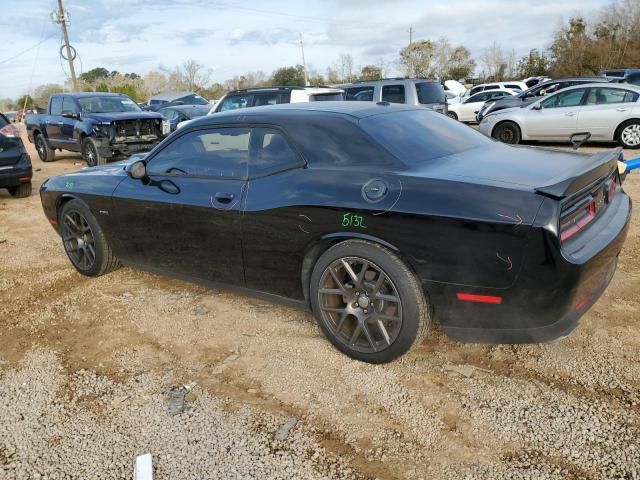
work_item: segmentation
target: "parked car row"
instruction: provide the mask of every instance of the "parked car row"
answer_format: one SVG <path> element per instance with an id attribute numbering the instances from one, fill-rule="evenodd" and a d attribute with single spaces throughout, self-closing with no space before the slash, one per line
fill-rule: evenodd
<path id="1" fill-rule="evenodd" d="M 640 88 L 630 84 L 610 83 L 588 83 L 565 88 L 553 94 L 537 99 L 520 107 L 507 108 L 485 115 L 480 124 L 480 132 L 506 143 L 517 144 L 524 140 L 551 141 L 566 141 L 573 135 L 579 133 L 589 133 L 592 141 L 615 141 L 625 148 L 640 148 Z"/>
<path id="2" fill-rule="evenodd" d="M 0 188 L 6 188 L 9 192 L 11 196 L 19 198 L 27 197 L 31 194 L 32 188 L 31 180 L 32 176 L 32 166 L 30 157 L 25 148 L 20 136 L 19 128 L 12 124 L 7 116 L 0 113 Z"/>

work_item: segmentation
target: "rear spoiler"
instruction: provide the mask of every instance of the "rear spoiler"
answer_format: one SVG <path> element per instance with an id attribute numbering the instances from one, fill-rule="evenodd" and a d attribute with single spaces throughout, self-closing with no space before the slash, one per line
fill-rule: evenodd
<path id="1" fill-rule="evenodd" d="M 622 158 L 622 149 L 619 147 L 613 150 L 598 153 L 585 157 L 585 165 L 581 170 L 569 176 L 562 175 L 553 179 L 549 185 L 535 188 L 537 193 L 554 198 L 560 199 L 574 194 L 582 190 L 592 184 L 600 178 L 608 176 L 617 166 L 618 160 Z"/>

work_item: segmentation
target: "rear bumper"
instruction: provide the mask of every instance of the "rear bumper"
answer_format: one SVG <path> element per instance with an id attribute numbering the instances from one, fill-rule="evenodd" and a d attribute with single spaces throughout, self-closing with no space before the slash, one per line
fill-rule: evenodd
<path id="1" fill-rule="evenodd" d="M 453 340 L 481 343 L 535 343 L 552 341 L 567 335 L 577 327 L 579 320 L 600 297 L 608 286 L 615 272 L 618 257 L 627 235 L 631 214 L 631 199 L 625 194 L 619 194 L 612 204 L 601 225 L 584 233 L 584 245 L 567 252 L 553 245 L 554 239 L 547 230 L 539 229 L 530 239 L 527 260 L 514 284 L 506 289 L 468 289 L 458 286 L 444 285 L 435 295 L 430 291 L 436 314 L 446 334 Z M 456 301 L 456 293 L 461 291 L 474 294 L 499 296 L 503 299 L 501 304 L 486 304 Z"/>
<path id="2" fill-rule="evenodd" d="M 14 167 L 10 169 L 3 169 L 0 166 L 0 188 L 5 188 L 17 186 L 21 184 L 27 183 L 31 181 L 32 175 L 32 167 L 24 168 L 18 168 Z"/>

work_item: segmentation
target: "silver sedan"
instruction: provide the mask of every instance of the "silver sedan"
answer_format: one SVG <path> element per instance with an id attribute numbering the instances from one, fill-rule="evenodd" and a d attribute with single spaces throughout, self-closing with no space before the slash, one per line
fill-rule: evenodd
<path id="1" fill-rule="evenodd" d="M 516 144 L 524 140 L 551 141 L 568 141 L 573 134 L 589 132 L 592 141 L 615 141 L 626 148 L 640 148 L 640 88 L 634 85 L 624 84 L 601 83 L 596 84 L 585 84 L 565 89 L 525 106 L 502 110 L 488 115 L 482 119 L 479 129 L 484 134 L 495 138 L 505 143 Z"/>

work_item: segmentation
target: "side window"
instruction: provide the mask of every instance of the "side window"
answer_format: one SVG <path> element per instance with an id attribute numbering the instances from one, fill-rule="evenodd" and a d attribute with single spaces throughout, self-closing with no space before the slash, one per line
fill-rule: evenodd
<path id="1" fill-rule="evenodd" d="M 575 107 L 580 105 L 586 89 L 582 88 L 574 90 L 562 91 L 541 102 L 541 108 L 552 108 L 571 107 Z"/>
<path id="2" fill-rule="evenodd" d="M 62 112 L 66 112 L 79 113 L 78 107 L 77 107 L 74 99 L 68 96 L 64 96 L 63 99 L 62 108 Z"/>
<path id="3" fill-rule="evenodd" d="M 50 111 L 50 115 L 61 115 L 62 111 L 63 96 L 56 96 L 51 99 Z"/>
<path id="4" fill-rule="evenodd" d="M 626 90 L 610 88 L 591 88 L 587 97 L 586 105 L 592 105 L 611 104 L 635 102 L 638 98 L 638 94 L 634 92 Z"/>
<path id="5" fill-rule="evenodd" d="M 246 128 L 218 128 L 190 132 L 176 139 L 159 152 L 149 163 L 149 175 L 155 175 L 173 174 L 184 175 L 222 177 L 240 179 L 246 178 L 249 153 L 250 130 Z"/>
<path id="6" fill-rule="evenodd" d="M 305 165 L 303 161 L 291 147 L 286 138 L 280 131 L 273 129 L 261 128 L 253 129 L 253 134 L 255 138 L 256 152 L 255 158 L 251 159 L 249 167 L 249 174 L 251 178 L 265 176 L 277 172 Z"/>
<path id="7" fill-rule="evenodd" d="M 505 84 L 505 88 L 518 90 L 521 91 L 522 91 L 522 87 L 520 85 L 516 84 Z"/>
<path id="8" fill-rule="evenodd" d="M 626 79 L 626 82 L 633 85 L 640 86 L 640 74 L 636 73 L 636 74 L 629 75 Z"/>
<path id="9" fill-rule="evenodd" d="M 250 96 L 248 95 L 234 95 L 227 97 L 222 101 L 218 110 L 216 111 L 222 111 L 246 108 L 249 106 Z"/>
<path id="10" fill-rule="evenodd" d="M 178 112 L 174 110 L 170 109 L 168 109 L 161 112 L 160 112 L 162 116 L 168 120 L 172 121 L 176 119 L 178 116 Z"/>
<path id="11" fill-rule="evenodd" d="M 385 101 L 391 103 L 397 103 L 404 104 L 406 100 L 405 93 L 405 89 L 403 85 L 386 85 L 382 87 L 382 93 L 381 97 L 382 101 Z"/>
<path id="12" fill-rule="evenodd" d="M 471 103 L 482 102 L 486 101 L 488 94 L 483 92 L 484 93 L 479 93 L 474 95 L 465 101 L 464 103 Z"/>
<path id="13" fill-rule="evenodd" d="M 279 103 L 279 99 L 280 95 L 278 94 L 259 94 L 255 96 L 254 106 L 275 105 Z"/>
<path id="14" fill-rule="evenodd" d="M 362 86 L 360 87 L 353 87 L 345 89 L 345 101 L 373 101 L 374 93 L 374 86 Z"/>

